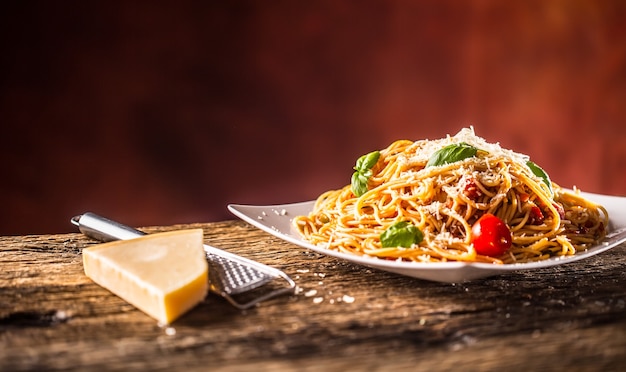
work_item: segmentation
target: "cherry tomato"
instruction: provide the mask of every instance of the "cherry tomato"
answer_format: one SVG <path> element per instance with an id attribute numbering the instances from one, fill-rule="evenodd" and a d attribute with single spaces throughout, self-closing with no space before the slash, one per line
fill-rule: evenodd
<path id="1" fill-rule="evenodd" d="M 471 200 L 475 201 L 476 200 L 481 196 L 482 196 L 482 192 L 481 191 L 476 184 L 476 180 L 473 178 L 469 178 L 466 182 L 463 192 L 465 196 Z"/>
<path id="2" fill-rule="evenodd" d="M 487 213 L 478 219 L 472 227 L 471 234 L 472 232 L 471 241 L 477 253 L 483 255 L 495 257 L 499 256 L 506 252 L 511 247 L 512 241 L 512 236 L 507 224 L 493 214 Z"/>
<path id="3" fill-rule="evenodd" d="M 538 206 L 532 206 L 530 210 L 529 221 L 530 225 L 540 225 L 544 222 L 545 218 L 542 211 L 541 210 Z"/>

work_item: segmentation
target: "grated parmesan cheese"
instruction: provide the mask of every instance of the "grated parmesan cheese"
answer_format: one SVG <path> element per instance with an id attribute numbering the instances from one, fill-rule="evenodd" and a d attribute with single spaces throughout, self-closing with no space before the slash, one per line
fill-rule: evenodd
<path id="1" fill-rule="evenodd" d="M 419 141 L 421 149 L 408 159 L 402 159 L 402 162 L 408 165 L 426 163 L 435 152 L 448 145 L 457 144 L 464 142 L 488 153 L 485 158 L 496 157 L 507 157 L 512 159 L 517 162 L 524 164 L 529 160 L 529 156 L 524 154 L 518 153 L 511 150 L 502 148 L 498 143 L 490 143 L 475 134 L 473 127 L 461 129 L 457 134 L 451 137 L 447 136 L 446 138 L 437 140 Z"/>

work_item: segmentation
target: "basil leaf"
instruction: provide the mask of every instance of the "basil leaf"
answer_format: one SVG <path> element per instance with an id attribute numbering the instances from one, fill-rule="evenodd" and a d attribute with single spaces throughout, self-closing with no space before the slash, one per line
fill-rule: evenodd
<path id="1" fill-rule="evenodd" d="M 367 185 L 369 178 L 370 177 L 365 176 L 361 173 L 357 172 L 354 172 L 352 176 L 351 183 L 351 188 L 353 193 L 358 197 L 364 194 L 368 191 L 368 187 Z"/>
<path id="2" fill-rule="evenodd" d="M 351 188 L 353 193 L 358 197 L 364 194 L 368 191 L 368 183 L 369 179 L 373 174 L 371 169 L 377 162 L 380 156 L 380 151 L 374 151 L 362 156 L 358 159 L 354 168 L 356 170 L 353 174 L 351 180 Z"/>
<path id="3" fill-rule="evenodd" d="M 553 194 L 552 184 L 550 179 L 547 173 L 540 167 L 535 163 L 529 160 L 528 160 L 526 164 L 535 176 L 536 176 L 542 179 L 544 183 L 548 186 L 549 189 L 551 194 Z"/>
<path id="4" fill-rule="evenodd" d="M 380 156 L 380 151 L 374 151 L 362 156 L 357 160 L 356 165 L 354 169 L 359 172 L 363 172 L 371 169 L 377 162 Z"/>
<path id="5" fill-rule="evenodd" d="M 426 166 L 426 167 L 433 166 L 439 166 L 452 163 L 463 160 L 467 158 L 475 156 L 478 150 L 477 148 L 468 144 L 462 141 L 461 143 L 449 145 L 435 152 L 430 158 Z"/>
<path id="6" fill-rule="evenodd" d="M 419 244 L 423 239 L 423 233 L 415 226 L 406 221 L 401 221 L 392 225 L 383 232 L 380 236 L 382 247 L 404 247 L 408 248 L 415 244 Z"/>

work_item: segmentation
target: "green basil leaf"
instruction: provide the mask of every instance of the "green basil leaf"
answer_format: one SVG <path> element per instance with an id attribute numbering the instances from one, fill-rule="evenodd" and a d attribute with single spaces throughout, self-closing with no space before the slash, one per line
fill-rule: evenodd
<path id="1" fill-rule="evenodd" d="M 534 175 L 542 179 L 544 183 L 548 186 L 549 189 L 551 194 L 553 194 L 552 184 L 550 179 L 547 173 L 540 167 L 535 163 L 529 160 L 528 160 L 526 164 L 530 169 Z"/>
<path id="2" fill-rule="evenodd" d="M 380 151 L 374 151 L 362 156 L 357 160 L 356 165 L 354 169 L 359 172 L 363 172 L 372 168 L 377 162 L 380 156 Z"/>
<path id="3" fill-rule="evenodd" d="M 351 179 L 351 189 L 354 194 L 358 197 L 364 194 L 368 191 L 368 187 L 367 182 L 368 184 L 369 177 L 365 176 L 359 172 L 354 172 Z"/>
<path id="4" fill-rule="evenodd" d="M 452 163 L 466 159 L 475 156 L 478 150 L 477 148 L 468 144 L 462 141 L 461 143 L 449 145 L 435 152 L 430 158 L 426 166 L 426 167 L 433 166 L 439 166 Z"/>
<path id="5" fill-rule="evenodd" d="M 383 232 L 380 236 L 382 247 L 404 247 L 408 248 L 415 244 L 419 244 L 423 239 L 423 233 L 415 226 L 406 221 L 401 221 L 392 225 Z"/>
<path id="6" fill-rule="evenodd" d="M 358 159 L 354 168 L 357 171 L 353 173 L 351 180 L 351 188 L 353 193 L 358 197 L 364 194 L 368 191 L 368 183 L 369 179 L 373 174 L 371 169 L 377 162 L 380 156 L 380 151 L 374 151 L 362 156 Z"/>

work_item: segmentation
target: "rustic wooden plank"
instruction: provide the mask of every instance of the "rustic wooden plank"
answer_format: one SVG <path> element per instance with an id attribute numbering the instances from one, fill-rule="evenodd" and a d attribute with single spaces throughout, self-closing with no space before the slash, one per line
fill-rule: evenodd
<path id="1" fill-rule="evenodd" d="M 468 364 L 477 369 L 487 369 L 519 367 L 548 368 L 555 366 L 611 370 L 626 363 L 626 245 L 576 263 L 530 272 L 519 272 L 455 285 L 429 282 L 370 269 L 305 250 L 275 238 L 240 221 L 228 221 L 219 223 L 145 228 L 149 232 L 191 227 L 203 227 L 207 243 L 285 270 L 299 285 L 298 294 L 273 300 L 248 311 L 239 311 L 212 293 L 203 303 L 169 327 L 161 327 L 153 320 L 85 277 L 82 268 L 81 248 L 96 243 L 79 234 L 0 238 L 0 370 L 102 368 L 126 370 L 130 367 L 157 369 L 205 367 L 247 370 L 251 367 L 298 369 L 414 367 L 442 370 Z"/>

